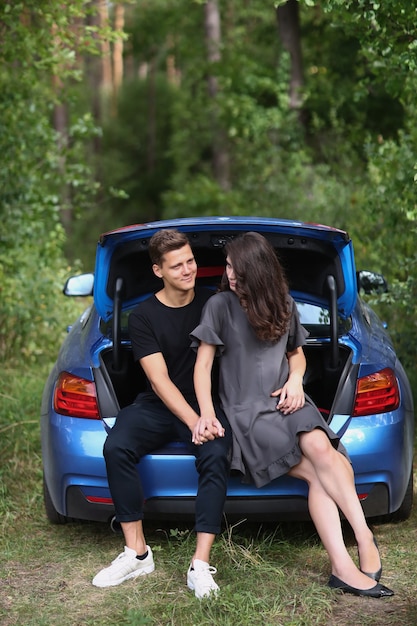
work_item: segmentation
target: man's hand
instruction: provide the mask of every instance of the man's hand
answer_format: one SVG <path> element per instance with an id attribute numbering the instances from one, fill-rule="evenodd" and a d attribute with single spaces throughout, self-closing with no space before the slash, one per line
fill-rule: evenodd
<path id="1" fill-rule="evenodd" d="M 192 442 L 196 445 L 201 445 L 207 441 L 224 436 L 224 429 L 222 425 L 215 415 L 210 416 L 200 416 L 192 432 Z"/>

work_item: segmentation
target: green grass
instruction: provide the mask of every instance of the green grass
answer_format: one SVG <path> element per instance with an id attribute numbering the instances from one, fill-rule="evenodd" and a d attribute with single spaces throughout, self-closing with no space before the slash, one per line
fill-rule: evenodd
<path id="1" fill-rule="evenodd" d="M 377 600 L 338 595 L 326 587 L 329 571 L 327 556 L 311 524 L 256 525 L 245 523 L 227 525 L 213 547 L 212 562 L 218 569 L 216 580 L 222 590 L 217 600 L 199 602 L 186 587 L 186 571 L 195 545 L 191 525 L 146 523 L 147 538 L 154 551 L 156 563 L 155 573 L 114 588 L 100 590 L 91 585 L 92 578 L 99 569 L 110 562 L 123 548 L 122 536 L 113 534 L 105 524 L 83 523 L 54 526 L 47 521 L 44 513 L 42 491 L 42 467 L 39 437 L 39 404 L 47 369 L 35 368 L 30 370 L 3 372 L 0 400 L 0 623 L 4 626 L 194 626 L 239 626 L 244 623 L 253 626 L 362 626 L 414 626 L 417 622 L 417 550 L 417 510 L 406 523 L 374 526 L 383 559 L 383 582 L 394 589 L 397 594 L 392 598 Z M 352 554 L 356 559 L 356 548 L 350 531 L 346 528 L 346 539 Z"/>

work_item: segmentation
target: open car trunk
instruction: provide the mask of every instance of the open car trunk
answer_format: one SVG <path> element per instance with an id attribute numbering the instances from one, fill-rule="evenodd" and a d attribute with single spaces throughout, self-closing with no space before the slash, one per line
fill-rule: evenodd
<path id="1" fill-rule="evenodd" d="M 197 284 L 217 289 L 225 267 L 224 244 L 244 231 L 255 230 L 265 236 L 274 247 L 287 275 L 291 293 L 299 307 L 301 322 L 311 334 L 305 349 L 307 364 L 305 379 L 305 389 L 328 421 L 334 411 L 350 413 L 351 407 L 343 406 L 343 398 L 353 399 L 355 391 L 343 392 L 356 379 L 349 348 L 339 344 L 339 337 L 349 330 L 349 316 L 356 300 L 356 280 L 351 242 L 347 234 L 336 229 L 306 224 L 301 229 L 299 224 L 283 220 L 258 220 L 252 225 L 230 217 L 221 222 L 205 220 L 203 228 L 190 219 L 178 228 L 187 233 L 195 255 L 198 267 Z M 145 378 L 138 363 L 134 364 L 127 329 L 128 314 L 136 304 L 162 287 L 162 282 L 153 273 L 148 252 L 148 241 L 157 228 L 157 222 L 154 229 L 146 230 L 139 226 L 124 230 L 122 239 L 117 231 L 103 236 L 98 245 L 96 273 L 100 280 L 94 286 L 95 303 L 101 318 L 103 335 L 112 340 L 113 348 L 100 352 L 100 366 L 95 373 L 96 383 L 99 387 L 100 409 L 103 417 L 115 417 L 119 409 L 131 403 L 139 392 L 145 389 Z"/>
<path id="2" fill-rule="evenodd" d="M 327 421 L 329 421 L 334 412 L 350 414 L 351 410 L 351 400 L 354 396 L 354 391 L 350 386 L 355 384 L 356 378 L 355 368 L 351 363 L 351 351 L 345 346 L 339 348 L 339 361 L 335 368 L 331 363 L 331 349 L 328 343 L 320 344 L 316 343 L 303 346 L 307 361 L 307 368 L 304 380 L 305 391 L 313 400 Z M 99 388 L 100 410 L 103 418 L 114 418 L 120 409 L 132 403 L 137 395 L 146 389 L 146 380 L 142 369 L 138 363 L 134 362 L 131 347 L 123 344 L 120 355 L 120 365 L 118 369 L 114 369 L 113 350 L 107 349 L 100 353 L 100 368 L 95 370 L 96 383 Z M 349 398 L 349 406 L 345 405 L 344 399 Z"/>

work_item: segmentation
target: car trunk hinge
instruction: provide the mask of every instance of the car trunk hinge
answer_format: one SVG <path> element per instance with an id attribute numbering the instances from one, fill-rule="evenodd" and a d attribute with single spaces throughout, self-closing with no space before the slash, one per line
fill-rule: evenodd
<path id="1" fill-rule="evenodd" d="M 327 285 L 329 289 L 330 297 L 330 324 L 331 346 L 331 350 L 330 367 L 335 369 L 338 367 L 339 359 L 338 330 L 338 321 L 337 298 L 336 282 L 334 276 L 330 275 L 327 278 Z"/>
<path id="2" fill-rule="evenodd" d="M 113 369 L 116 371 L 120 371 L 122 365 L 121 348 L 121 321 L 122 299 L 122 295 L 124 284 L 122 277 L 118 277 L 115 282 L 113 316 Z"/>

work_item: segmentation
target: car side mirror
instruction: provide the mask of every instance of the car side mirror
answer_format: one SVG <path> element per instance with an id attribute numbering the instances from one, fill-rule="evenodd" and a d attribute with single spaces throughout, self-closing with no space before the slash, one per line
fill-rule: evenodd
<path id="1" fill-rule="evenodd" d="M 84 297 L 93 295 L 94 279 L 94 273 L 87 273 L 82 275 L 74 276 L 68 278 L 64 286 L 63 291 L 64 295 L 74 297 Z"/>
<path id="2" fill-rule="evenodd" d="M 379 294 L 388 292 L 388 285 L 383 275 L 378 273 L 366 270 L 362 270 L 357 273 L 357 281 L 358 291 L 363 290 L 365 294 L 369 295 L 372 294 Z"/>

